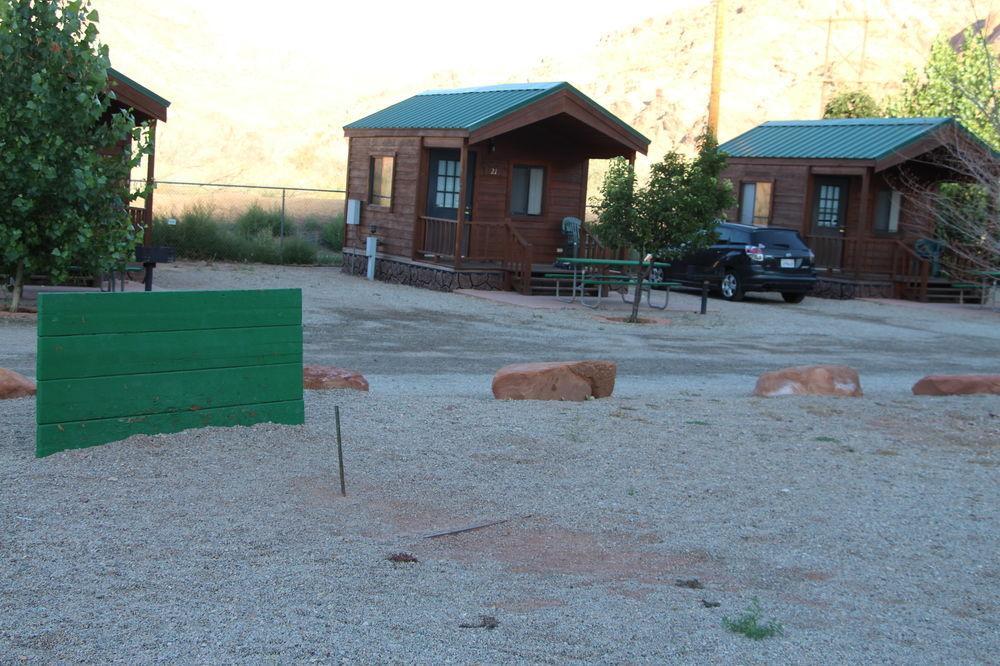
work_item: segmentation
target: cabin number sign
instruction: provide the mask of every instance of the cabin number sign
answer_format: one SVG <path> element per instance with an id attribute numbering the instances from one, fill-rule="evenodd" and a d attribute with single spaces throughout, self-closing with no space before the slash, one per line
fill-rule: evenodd
<path id="1" fill-rule="evenodd" d="M 498 161 L 486 161 L 483 166 L 483 176 L 489 176 L 506 177 L 506 167 L 505 163 Z"/>

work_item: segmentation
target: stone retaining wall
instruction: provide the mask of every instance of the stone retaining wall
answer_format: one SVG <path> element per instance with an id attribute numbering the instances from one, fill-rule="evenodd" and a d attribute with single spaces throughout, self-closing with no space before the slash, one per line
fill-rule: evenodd
<path id="1" fill-rule="evenodd" d="M 390 283 L 407 285 L 439 291 L 451 291 L 458 289 L 503 290 L 503 274 L 499 271 L 453 271 L 415 264 L 402 260 L 380 257 L 376 261 L 375 279 Z M 367 259 L 366 255 L 344 252 L 343 258 L 342 272 L 363 277 L 367 272 Z"/>
<path id="2" fill-rule="evenodd" d="M 811 294 L 813 297 L 833 299 L 874 298 L 893 298 L 893 289 L 891 283 L 863 282 L 854 282 L 841 280 L 825 279 L 820 276 Z"/>

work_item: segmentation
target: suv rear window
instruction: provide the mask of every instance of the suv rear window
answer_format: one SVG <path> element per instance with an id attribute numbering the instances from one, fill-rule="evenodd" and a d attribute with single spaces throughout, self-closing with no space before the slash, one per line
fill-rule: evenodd
<path id="1" fill-rule="evenodd" d="M 750 242 L 749 232 L 741 229 L 720 225 L 715 229 L 718 239 L 717 244 L 737 244 L 744 245 Z"/>
<path id="2" fill-rule="evenodd" d="M 782 229 L 762 229 L 753 232 L 753 244 L 763 244 L 767 247 L 782 249 L 801 250 L 808 249 L 806 245 L 798 233 L 792 230 Z"/>

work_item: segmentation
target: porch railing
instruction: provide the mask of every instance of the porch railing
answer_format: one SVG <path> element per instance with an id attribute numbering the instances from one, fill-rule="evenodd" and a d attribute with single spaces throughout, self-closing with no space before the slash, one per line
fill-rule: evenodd
<path id="1" fill-rule="evenodd" d="M 460 260 L 475 262 L 499 262 L 504 260 L 507 241 L 506 222 L 463 221 L 462 226 Z M 448 219 L 420 216 L 417 231 L 417 242 L 418 252 L 428 259 L 446 259 L 454 261 L 456 245 L 457 221 Z"/>
<path id="2" fill-rule="evenodd" d="M 130 220 L 135 230 L 142 230 L 145 226 L 145 208 L 141 207 L 131 206 L 128 209 Z"/>
<path id="3" fill-rule="evenodd" d="M 952 282 L 975 282 L 974 272 L 978 267 L 967 248 L 958 247 L 954 252 L 945 251 L 942 255 L 935 258 L 921 254 L 915 246 L 916 241 L 891 238 L 842 238 L 810 235 L 807 242 L 817 257 L 817 269 L 835 275 L 851 276 L 855 278 L 882 278 L 892 282 L 894 297 L 926 301 L 930 284 L 934 278 L 945 277 Z"/>

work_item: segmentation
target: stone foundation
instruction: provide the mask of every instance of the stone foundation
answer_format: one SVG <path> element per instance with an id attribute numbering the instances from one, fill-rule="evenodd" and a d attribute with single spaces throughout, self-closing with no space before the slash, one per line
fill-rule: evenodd
<path id="1" fill-rule="evenodd" d="M 885 282 L 855 281 L 827 278 L 820 276 L 813 290 L 810 295 L 814 297 L 834 299 L 873 298 L 893 298 L 893 288 L 891 283 Z"/>
<path id="2" fill-rule="evenodd" d="M 380 281 L 440 291 L 452 291 L 458 289 L 504 290 L 503 275 L 501 271 L 468 270 L 458 271 L 411 263 L 401 259 L 378 257 L 376 261 L 375 278 Z M 367 257 L 362 254 L 344 252 L 343 259 L 342 272 L 358 276 L 365 276 L 367 272 Z"/>

